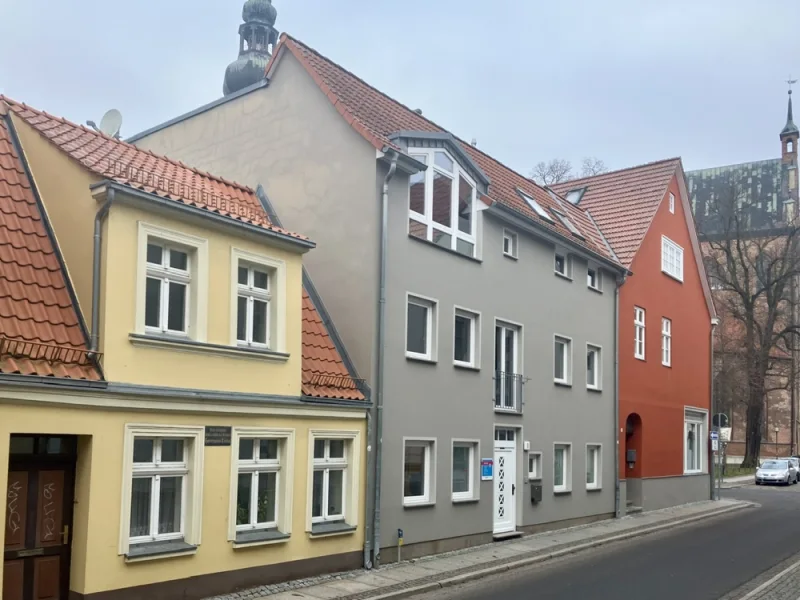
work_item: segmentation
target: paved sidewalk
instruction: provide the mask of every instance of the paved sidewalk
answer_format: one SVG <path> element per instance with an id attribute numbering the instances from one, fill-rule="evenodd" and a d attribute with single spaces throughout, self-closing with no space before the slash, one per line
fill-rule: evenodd
<path id="1" fill-rule="evenodd" d="M 800 554 L 796 554 L 764 573 L 760 576 L 727 594 L 721 600 L 800 600 Z"/>
<path id="2" fill-rule="evenodd" d="M 745 485 L 754 484 L 754 474 L 750 474 L 733 477 L 724 477 L 721 488 L 728 489 L 741 487 Z"/>
<path id="3" fill-rule="evenodd" d="M 272 600 L 384 600 L 395 599 L 450 586 L 543 561 L 601 545 L 632 538 L 696 521 L 756 506 L 752 503 L 733 500 L 700 502 L 613 520 L 607 520 L 588 525 L 558 530 L 390 565 L 369 571 L 362 570 L 270 586 L 264 586 L 214 598 L 213 600 L 254 600 L 265 598 Z"/>

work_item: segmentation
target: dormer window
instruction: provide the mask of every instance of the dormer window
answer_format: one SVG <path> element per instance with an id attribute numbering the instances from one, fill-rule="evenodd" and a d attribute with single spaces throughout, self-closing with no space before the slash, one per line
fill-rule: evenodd
<path id="1" fill-rule="evenodd" d="M 471 257 L 475 256 L 476 241 L 475 236 L 476 187 L 471 178 L 448 153 L 442 150 L 411 151 L 412 158 L 428 165 L 428 170 L 410 176 L 409 213 L 409 235 L 432 242 L 440 246 Z"/>

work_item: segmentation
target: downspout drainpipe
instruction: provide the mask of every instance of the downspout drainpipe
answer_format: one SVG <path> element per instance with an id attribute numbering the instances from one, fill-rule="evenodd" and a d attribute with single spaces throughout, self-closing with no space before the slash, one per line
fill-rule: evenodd
<path id="1" fill-rule="evenodd" d="M 376 337 L 376 346 L 375 400 L 374 404 L 375 416 L 375 469 L 373 519 L 373 542 L 374 566 L 380 566 L 380 547 L 381 484 L 382 450 L 383 415 L 385 323 L 386 285 L 387 241 L 388 233 L 388 206 L 389 184 L 396 171 L 398 156 L 397 152 L 392 151 L 390 166 L 383 182 L 381 208 L 378 318 Z"/>
<path id="2" fill-rule="evenodd" d="M 615 514 L 616 518 L 622 517 L 621 508 L 621 489 L 619 469 L 620 465 L 619 455 L 620 449 L 620 419 L 619 396 L 619 307 L 620 287 L 624 282 L 624 278 L 617 280 L 615 291 L 614 322 L 614 338 L 615 360 L 614 367 L 615 371 L 614 380 L 614 420 L 615 442 L 615 459 L 614 463 L 615 475 Z"/>
<path id="3" fill-rule="evenodd" d="M 363 550 L 363 565 L 365 569 L 369 569 L 373 568 L 372 557 L 372 539 L 373 515 L 371 503 L 372 499 L 374 482 L 374 466 L 373 423 L 372 407 L 366 414 L 367 463 L 366 476 L 366 497 L 364 511 L 365 509 L 365 536 Z"/>
<path id="4" fill-rule="evenodd" d="M 90 352 L 97 352 L 99 345 L 99 327 L 100 313 L 99 304 L 100 300 L 102 233 L 102 223 L 109 210 L 111 205 L 114 200 L 115 190 L 110 188 L 107 193 L 107 200 L 96 214 L 94 222 L 93 251 L 92 303 L 91 316 Z"/>
<path id="5" fill-rule="evenodd" d="M 713 422 L 717 413 L 717 409 L 714 388 L 714 337 L 715 329 L 720 320 L 715 317 L 711 319 L 710 342 L 710 383 L 711 405 L 711 427 L 713 431 Z M 710 482 L 711 486 L 710 495 L 710 500 L 719 500 L 719 489 L 715 481 L 715 472 L 714 467 L 713 452 L 709 452 L 709 462 Z M 718 476 L 721 482 L 722 476 L 721 458 L 723 455 L 721 448 L 721 440 L 718 443 L 718 463 L 719 472 Z M 719 433 L 719 425 L 717 430 Z"/>

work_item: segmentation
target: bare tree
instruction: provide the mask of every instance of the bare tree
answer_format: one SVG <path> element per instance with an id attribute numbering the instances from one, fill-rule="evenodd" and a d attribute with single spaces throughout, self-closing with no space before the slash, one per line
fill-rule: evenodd
<path id="1" fill-rule="evenodd" d="M 581 177 L 588 177 L 593 176 L 607 172 L 608 170 L 603 160 L 595 157 L 585 157 L 582 162 Z"/>
<path id="2" fill-rule="evenodd" d="M 572 177 L 572 165 L 568 160 L 562 159 L 553 159 L 548 162 L 541 161 L 535 165 L 530 175 L 531 178 L 541 185 L 550 185 L 566 181 Z"/>
<path id="3" fill-rule="evenodd" d="M 743 374 L 744 389 L 741 394 L 746 404 L 746 421 L 744 467 L 757 467 L 764 430 L 765 399 L 774 384 L 776 372 L 782 370 L 779 365 L 790 359 L 797 345 L 798 329 L 796 315 L 796 287 L 800 269 L 800 221 L 794 218 L 772 221 L 769 213 L 750 202 L 739 181 L 731 179 L 720 193 L 715 194 L 708 203 L 707 232 L 703 237 L 708 275 L 715 293 L 715 302 L 722 321 L 721 329 L 734 341 L 729 350 L 735 347 Z"/>

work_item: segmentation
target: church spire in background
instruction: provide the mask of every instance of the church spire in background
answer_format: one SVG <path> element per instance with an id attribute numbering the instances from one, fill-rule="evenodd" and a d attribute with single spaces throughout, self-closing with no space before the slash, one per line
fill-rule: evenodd
<path id="1" fill-rule="evenodd" d="M 787 120 L 786 124 L 780 135 L 782 139 L 786 135 L 794 134 L 797 135 L 799 131 L 797 126 L 793 123 L 792 91 L 791 86 L 798 81 L 790 78 L 787 82 L 789 85 L 788 95 L 789 95 L 788 101 Z"/>
<path id="2" fill-rule="evenodd" d="M 242 15 L 243 24 L 239 26 L 240 45 L 238 59 L 232 62 L 226 69 L 223 87 L 223 92 L 226 96 L 264 79 L 265 69 L 271 57 L 271 53 L 278 38 L 278 33 L 274 26 L 277 16 L 277 11 L 270 0 L 248 0 L 243 4 Z"/>

